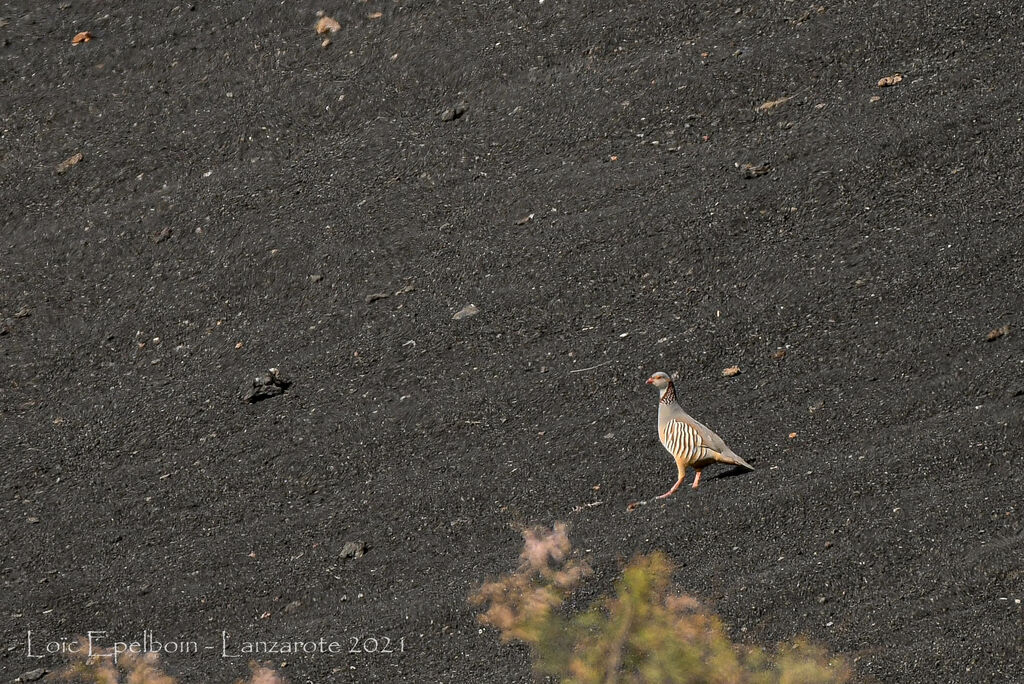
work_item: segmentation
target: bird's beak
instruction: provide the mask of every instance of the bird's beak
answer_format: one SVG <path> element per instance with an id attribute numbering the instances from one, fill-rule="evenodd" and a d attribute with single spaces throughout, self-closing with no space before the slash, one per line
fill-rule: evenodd
<path id="1" fill-rule="evenodd" d="M 646 384 L 650 385 L 654 383 L 654 379 L 655 378 L 651 377 L 646 380 Z"/>

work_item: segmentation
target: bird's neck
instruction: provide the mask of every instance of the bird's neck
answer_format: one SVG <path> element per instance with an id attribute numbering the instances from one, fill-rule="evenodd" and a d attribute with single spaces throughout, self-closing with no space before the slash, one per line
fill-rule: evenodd
<path id="1" fill-rule="evenodd" d="M 660 404 L 669 404 L 676 401 L 676 395 L 673 383 L 670 381 L 665 388 L 661 390 L 660 397 Z"/>

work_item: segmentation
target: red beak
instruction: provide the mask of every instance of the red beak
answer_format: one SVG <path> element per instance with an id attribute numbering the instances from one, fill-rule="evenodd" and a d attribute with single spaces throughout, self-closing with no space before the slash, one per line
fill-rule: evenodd
<path id="1" fill-rule="evenodd" d="M 654 379 L 653 376 L 649 378 L 648 378 L 646 382 L 646 384 L 650 384 L 649 385 L 654 383 Z"/>

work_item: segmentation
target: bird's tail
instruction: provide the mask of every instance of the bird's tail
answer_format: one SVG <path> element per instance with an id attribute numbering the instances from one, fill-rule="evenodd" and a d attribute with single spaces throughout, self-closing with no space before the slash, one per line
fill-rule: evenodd
<path id="1" fill-rule="evenodd" d="M 729 448 L 727 448 L 721 455 L 720 462 L 744 467 L 750 470 L 754 470 L 754 468 L 742 458 Z"/>

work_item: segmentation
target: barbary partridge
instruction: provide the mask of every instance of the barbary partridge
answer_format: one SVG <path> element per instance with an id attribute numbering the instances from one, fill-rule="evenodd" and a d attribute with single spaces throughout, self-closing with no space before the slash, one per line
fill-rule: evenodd
<path id="1" fill-rule="evenodd" d="M 752 466 L 730 449 L 716 433 L 687 414 L 678 404 L 672 379 L 665 372 L 656 372 L 647 380 L 647 384 L 654 385 L 660 392 L 658 419 L 658 432 L 662 444 L 674 458 L 678 468 L 678 479 L 668 492 L 657 498 L 666 498 L 675 493 L 684 481 L 687 466 L 697 471 L 692 486 L 695 490 L 699 484 L 703 468 L 715 462 L 725 464 L 740 466 L 753 470 Z"/>

